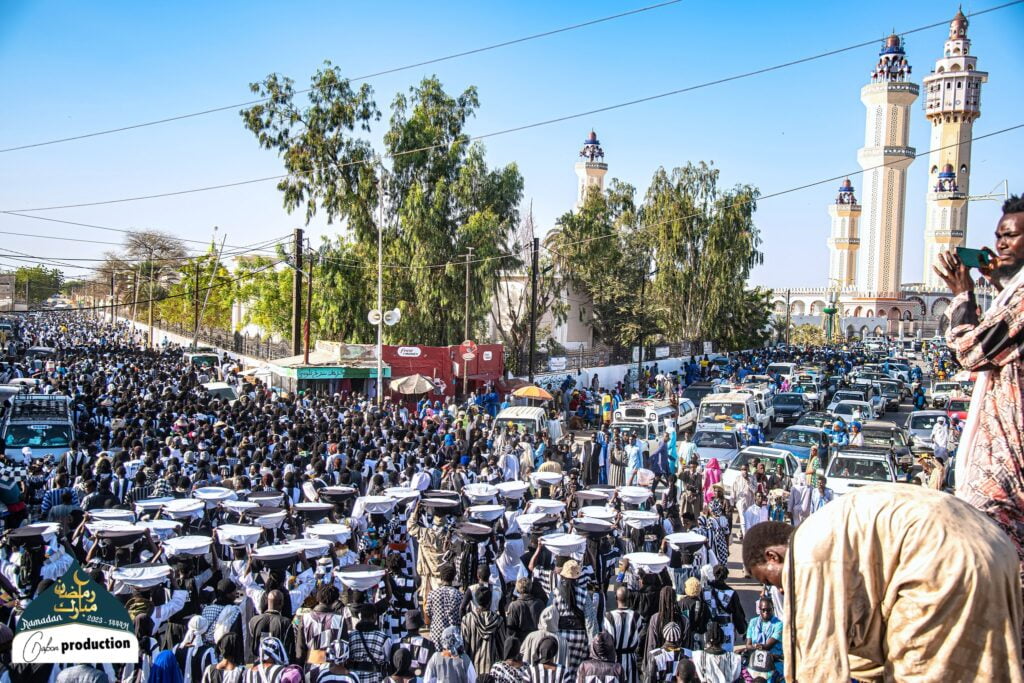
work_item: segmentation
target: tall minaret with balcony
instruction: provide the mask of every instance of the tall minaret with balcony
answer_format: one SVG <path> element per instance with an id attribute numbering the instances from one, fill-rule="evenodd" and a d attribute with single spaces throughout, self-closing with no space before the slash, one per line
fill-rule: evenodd
<path id="1" fill-rule="evenodd" d="M 578 196 L 576 204 L 576 210 L 582 208 L 588 194 L 592 188 L 603 192 L 604 180 L 608 167 L 604 160 L 604 153 L 597 136 L 592 129 L 579 154 L 580 159 L 575 165 L 575 170 L 579 180 L 578 185 Z"/>
<path id="2" fill-rule="evenodd" d="M 857 202 L 851 181 L 847 178 L 840 187 L 836 200 L 829 208 L 831 219 L 831 234 L 828 242 L 830 249 L 830 264 L 829 277 L 831 285 L 841 289 L 854 286 L 856 282 L 858 251 L 860 245 L 859 232 L 859 221 L 861 213 L 861 207 Z"/>
<path id="3" fill-rule="evenodd" d="M 858 151 L 858 164 L 864 169 L 862 191 L 863 204 L 862 243 L 858 258 L 856 285 L 863 297 L 879 299 L 898 299 L 900 295 L 906 182 L 906 173 L 915 156 L 915 149 L 908 146 L 909 136 L 910 108 L 920 92 L 918 86 L 909 81 L 911 71 L 901 38 L 893 33 L 885 41 L 869 84 L 861 89 L 861 100 L 866 108 L 866 127 L 865 146 Z"/>
<path id="4" fill-rule="evenodd" d="M 929 168 L 929 189 L 926 200 L 924 266 L 924 283 L 931 288 L 945 290 L 946 286 L 933 271 L 939 252 L 965 245 L 968 215 L 969 174 L 971 163 L 971 145 L 974 121 L 980 116 L 981 84 L 988 81 L 988 73 L 976 70 L 977 58 L 970 54 L 970 41 L 967 36 L 968 20 L 959 10 L 951 23 L 943 57 L 937 60 L 934 72 L 922 80 L 926 95 L 924 102 L 925 115 L 931 125 Z"/>

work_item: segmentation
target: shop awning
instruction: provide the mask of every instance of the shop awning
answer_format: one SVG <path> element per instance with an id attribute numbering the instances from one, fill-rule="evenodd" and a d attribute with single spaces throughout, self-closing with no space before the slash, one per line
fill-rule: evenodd
<path id="1" fill-rule="evenodd" d="M 364 379 L 377 377 L 377 364 L 375 360 L 348 360 L 340 361 L 337 354 L 314 349 L 309 355 L 309 364 L 305 363 L 304 354 L 270 361 L 267 366 L 274 374 L 299 380 Z M 385 362 L 382 366 L 382 375 L 386 378 L 391 376 L 391 368 Z"/>

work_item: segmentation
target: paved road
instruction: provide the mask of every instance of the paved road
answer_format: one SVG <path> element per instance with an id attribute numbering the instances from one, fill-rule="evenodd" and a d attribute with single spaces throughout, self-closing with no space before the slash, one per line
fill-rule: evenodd
<path id="1" fill-rule="evenodd" d="M 756 615 L 756 602 L 762 588 L 761 584 L 750 578 L 744 578 L 744 572 L 742 562 L 742 544 L 735 540 L 731 543 L 728 566 L 730 571 L 728 583 L 738 592 L 745 611 L 749 618 Z M 904 426 L 913 408 L 912 404 L 902 403 L 898 412 L 889 412 L 881 419 Z M 738 528 L 738 524 L 733 527 Z"/>

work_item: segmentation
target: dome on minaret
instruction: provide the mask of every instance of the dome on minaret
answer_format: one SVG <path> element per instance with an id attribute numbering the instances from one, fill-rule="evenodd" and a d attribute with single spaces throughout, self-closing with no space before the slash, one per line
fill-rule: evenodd
<path id="1" fill-rule="evenodd" d="M 961 9 L 958 9 L 958 12 L 951 22 L 949 30 L 949 39 L 954 40 L 965 39 L 969 22 L 967 18 L 963 13 Z"/>
<path id="2" fill-rule="evenodd" d="M 899 35 L 892 33 L 884 42 L 883 47 L 880 54 L 897 54 L 901 55 L 905 54 L 902 41 Z"/>
<path id="3" fill-rule="evenodd" d="M 603 162 L 604 154 L 603 150 L 600 145 L 596 132 L 593 129 L 585 141 L 582 149 L 578 156 L 590 162 Z"/>
<path id="4" fill-rule="evenodd" d="M 956 179 L 956 173 L 952 164 L 948 163 L 943 166 L 943 167 L 939 174 L 939 178 L 949 178 Z"/>
<path id="5" fill-rule="evenodd" d="M 851 181 L 848 177 L 842 183 L 839 188 L 839 193 L 836 199 L 836 204 L 857 204 L 854 193 L 854 189 Z"/>

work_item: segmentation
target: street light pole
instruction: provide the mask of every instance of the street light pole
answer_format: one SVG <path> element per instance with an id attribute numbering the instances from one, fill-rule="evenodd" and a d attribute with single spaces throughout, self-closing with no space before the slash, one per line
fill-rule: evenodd
<path id="1" fill-rule="evenodd" d="M 310 343 L 311 311 L 311 306 L 313 291 L 313 274 L 315 266 L 314 253 L 310 249 L 309 270 L 307 277 L 307 287 L 306 310 L 304 325 L 304 365 L 309 365 Z"/>
<path id="2" fill-rule="evenodd" d="M 464 340 L 470 340 L 470 266 L 474 247 L 468 247 L 465 264 L 465 309 L 464 332 Z"/>
<path id="3" fill-rule="evenodd" d="M 531 279 L 530 328 L 528 362 L 529 363 L 528 374 L 529 382 L 532 384 L 534 380 L 534 370 L 536 339 L 537 310 L 537 299 L 539 247 L 539 238 L 534 236 L 532 250 Z"/>
<path id="4" fill-rule="evenodd" d="M 786 343 L 787 347 L 790 346 L 790 341 L 791 337 L 790 333 L 791 321 L 791 311 L 790 304 L 791 290 L 787 288 L 786 295 Z"/>
<path id="5" fill-rule="evenodd" d="M 383 292 L 382 287 L 383 253 L 382 241 L 383 233 L 383 181 L 379 181 L 378 198 L 378 248 L 377 271 L 377 309 L 379 316 L 377 323 L 377 343 L 376 347 L 377 367 L 376 373 L 377 387 L 377 407 L 381 409 L 384 389 L 383 378 L 382 344 L 383 316 Z"/>

